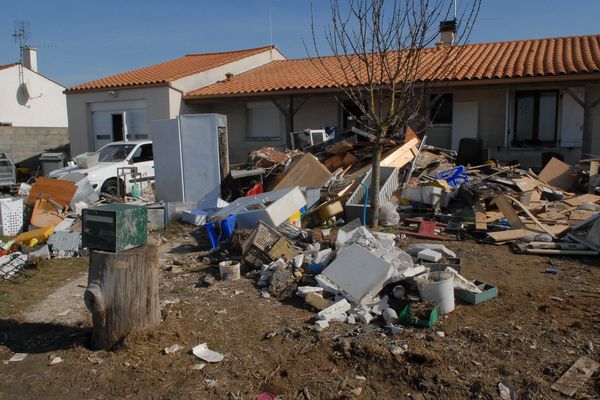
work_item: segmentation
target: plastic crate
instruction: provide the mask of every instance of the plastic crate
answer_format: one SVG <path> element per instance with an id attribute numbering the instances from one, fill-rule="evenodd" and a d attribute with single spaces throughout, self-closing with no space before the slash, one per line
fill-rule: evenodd
<path id="1" fill-rule="evenodd" d="M 213 249 L 217 249 L 219 246 L 219 244 L 227 239 L 232 235 L 235 230 L 236 226 L 236 216 L 232 215 L 224 219 L 208 223 L 203 225 L 207 232 Z"/>
<path id="2" fill-rule="evenodd" d="M 0 217 L 2 232 L 2 236 L 15 236 L 19 234 L 23 226 L 23 199 L 18 197 L 12 197 L 10 198 L 6 198 L 0 199 Z"/>

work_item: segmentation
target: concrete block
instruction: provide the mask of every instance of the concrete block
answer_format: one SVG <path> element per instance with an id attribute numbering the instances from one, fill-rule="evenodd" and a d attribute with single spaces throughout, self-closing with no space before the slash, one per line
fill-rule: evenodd
<path id="1" fill-rule="evenodd" d="M 341 314 L 345 314 L 351 307 L 350 303 L 345 299 L 344 299 L 336 303 L 321 311 L 317 315 L 318 320 L 325 320 L 329 321 L 336 317 L 340 316 Z"/>
<path id="2" fill-rule="evenodd" d="M 418 252 L 417 257 L 418 259 L 431 262 L 437 262 L 441 260 L 442 258 L 442 254 L 436 251 L 428 249 L 425 249 Z"/>
<path id="3" fill-rule="evenodd" d="M 322 293 L 324 288 L 320 287 L 305 286 L 301 286 L 297 288 L 296 295 L 303 298 L 309 293 L 313 292 L 318 293 Z"/>
<path id="4" fill-rule="evenodd" d="M 428 249 L 436 251 L 443 254 L 444 256 L 449 257 L 455 258 L 457 254 L 450 250 L 441 244 L 425 243 L 417 243 L 419 244 L 414 244 L 409 247 L 407 251 L 410 255 L 416 256 L 421 250 Z"/>
<path id="5" fill-rule="evenodd" d="M 315 326 L 319 329 L 323 330 L 328 328 L 329 326 L 329 322 L 326 320 L 318 320 L 316 321 L 315 322 Z"/>
<path id="6" fill-rule="evenodd" d="M 381 259 L 363 247 L 357 244 L 353 244 L 340 250 L 336 259 L 323 271 L 322 275 L 339 287 L 345 297 L 355 304 L 367 305 L 373 303 L 373 299 L 381 290 L 394 271 L 392 265 Z"/>

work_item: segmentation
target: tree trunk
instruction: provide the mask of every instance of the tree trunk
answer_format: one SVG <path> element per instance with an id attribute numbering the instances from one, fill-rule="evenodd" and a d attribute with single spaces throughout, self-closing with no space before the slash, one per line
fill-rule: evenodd
<path id="1" fill-rule="evenodd" d="M 372 210 L 372 219 L 371 226 L 374 228 L 378 227 L 379 223 L 380 206 L 379 202 L 380 180 L 380 176 L 381 146 L 381 140 L 382 132 L 378 131 L 376 134 L 375 146 L 373 151 L 372 164 L 371 184 L 369 189 L 371 210 Z"/>
<path id="2" fill-rule="evenodd" d="M 158 252 L 156 247 L 148 245 L 116 253 L 94 250 L 90 250 L 88 285 L 84 295 L 85 305 L 93 313 L 92 347 L 96 349 L 108 349 L 113 347 L 129 334 L 160 323 L 160 311 L 158 289 Z"/>

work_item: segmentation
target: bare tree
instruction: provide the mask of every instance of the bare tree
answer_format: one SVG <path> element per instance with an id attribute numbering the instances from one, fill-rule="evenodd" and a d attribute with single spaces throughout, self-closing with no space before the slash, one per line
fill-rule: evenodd
<path id="1" fill-rule="evenodd" d="M 480 0 L 465 0 L 458 9 L 452 0 L 330 0 L 331 16 L 330 24 L 323 29 L 329 55 L 325 56 L 318 46 L 318 36 L 313 17 L 311 24 L 312 48 L 316 54 L 312 59 L 315 66 L 330 83 L 339 89 L 338 101 L 350 100 L 362 113 L 368 127 L 375 134 L 372 159 L 372 178 L 369 192 L 374 226 L 379 226 L 379 213 L 380 165 L 383 139 L 391 133 L 405 132 L 409 123 L 417 118 L 429 85 L 434 82 L 441 82 L 451 76 L 454 69 L 460 67 L 458 63 L 461 51 L 469 36 L 479 10 Z M 451 40 L 446 43 L 436 43 L 440 23 L 450 30 Z"/>

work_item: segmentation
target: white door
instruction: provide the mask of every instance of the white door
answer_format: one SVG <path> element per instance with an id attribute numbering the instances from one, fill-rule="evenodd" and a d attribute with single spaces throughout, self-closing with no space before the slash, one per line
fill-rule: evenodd
<path id="1" fill-rule="evenodd" d="M 93 136 L 94 150 L 97 150 L 103 146 L 113 141 L 113 133 L 112 112 L 108 111 L 96 111 L 92 113 L 92 126 Z"/>
<path id="2" fill-rule="evenodd" d="M 582 147 L 583 127 L 584 111 L 582 106 L 576 102 L 570 94 L 564 93 L 562 96 L 561 131 L 561 147 Z M 583 102 L 584 100 L 584 89 L 580 87 L 576 88 L 570 88 L 570 92 Z"/>
<path id="3" fill-rule="evenodd" d="M 460 140 L 464 138 L 478 138 L 478 102 L 453 102 L 452 129 L 452 138 L 451 149 L 457 151 L 459 146 Z"/>
<path id="4" fill-rule="evenodd" d="M 140 109 L 138 110 L 130 110 L 126 112 L 126 120 L 128 136 L 128 140 L 148 139 L 149 137 L 146 127 L 146 109 Z"/>

